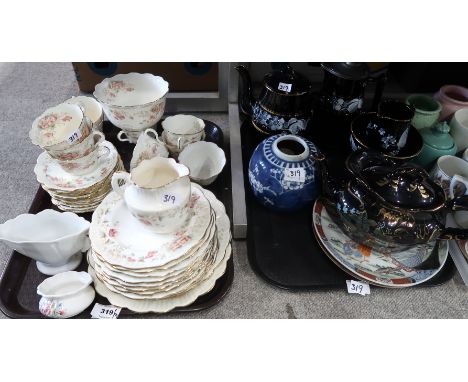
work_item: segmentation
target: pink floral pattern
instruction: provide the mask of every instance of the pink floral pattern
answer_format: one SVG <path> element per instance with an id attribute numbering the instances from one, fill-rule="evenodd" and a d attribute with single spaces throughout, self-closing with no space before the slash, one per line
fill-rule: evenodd
<path id="1" fill-rule="evenodd" d="M 108 86 L 110 90 L 108 91 L 108 95 L 111 97 L 115 98 L 119 92 L 123 91 L 124 92 L 130 92 L 134 91 L 134 87 L 130 84 L 127 84 L 123 81 L 110 81 Z"/>
<path id="2" fill-rule="evenodd" d="M 44 299 L 44 298 L 40 300 L 39 309 L 42 314 L 49 317 L 61 317 L 65 315 L 65 311 L 63 308 L 63 303 L 52 300 Z"/>
<path id="3" fill-rule="evenodd" d="M 180 248 L 190 241 L 191 240 L 191 236 L 187 234 L 185 233 L 187 232 L 181 231 L 183 232 L 178 232 L 176 235 L 176 240 L 169 245 L 169 249 L 170 251 L 174 251 Z"/>
<path id="4" fill-rule="evenodd" d="M 53 113 L 51 114 L 45 115 L 45 116 L 41 118 L 38 122 L 38 127 L 42 129 L 47 129 L 55 127 L 56 122 L 58 118 L 58 115 Z"/>

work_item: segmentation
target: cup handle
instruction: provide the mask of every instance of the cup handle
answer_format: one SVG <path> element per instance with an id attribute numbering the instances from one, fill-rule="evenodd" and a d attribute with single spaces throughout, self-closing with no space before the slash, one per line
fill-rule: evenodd
<path id="1" fill-rule="evenodd" d="M 95 130 L 93 132 L 93 137 L 94 137 L 98 136 L 99 138 L 97 142 L 95 140 L 95 145 L 98 145 L 102 143 L 105 139 L 105 135 L 101 131 Z M 95 137 L 94 139 L 96 139 Z"/>
<path id="2" fill-rule="evenodd" d="M 122 129 L 117 135 L 117 139 L 122 142 L 130 142 L 130 141 L 127 136 L 125 132 Z M 125 135 L 125 138 L 122 138 L 123 135 Z"/>
<path id="3" fill-rule="evenodd" d="M 180 143 L 182 139 L 182 137 L 179 137 L 177 141 L 177 146 L 179 151 L 180 149 L 181 144 Z"/>
<path id="4" fill-rule="evenodd" d="M 449 189 L 449 195 L 452 200 L 455 196 L 454 194 L 454 190 L 455 188 L 457 183 L 461 183 L 465 185 L 467 192 L 468 190 L 468 180 L 461 176 L 457 174 L 455 174 L 452 178 L 450 182 Z"/>
<path id="5" fill-rule="evenodd" d="M 109 147 L 105 146 L 99 146 L 98 158 L 100 158 L 105 155 L 109 155 L 111 150 L 110 149 Z"/>
<path id="6" fill-rule="evenodd" d="M 129 173 L 121 171 L 118 171 L 113 174 L 111 182 L 112 189 L 119 195 L 122 197 L 124 196 L 124 191 L 127 184 L 131 182 L 130 175 Z M 119 184 L 119 181 L 123 181 L 122 185 Z"/>
<path id="7" fill-rule="evenodd" d="M 160 139 L 156 131 L 157 130 L 151 129 L 153 128 L 150 128 L 146 129 L 144 133 L 149 136 L 150 136 L 151 138 L 150 133 L 153 133 L 155 138 L 154 139 L 158 142 L 162 144 L 164 144 Z"/>

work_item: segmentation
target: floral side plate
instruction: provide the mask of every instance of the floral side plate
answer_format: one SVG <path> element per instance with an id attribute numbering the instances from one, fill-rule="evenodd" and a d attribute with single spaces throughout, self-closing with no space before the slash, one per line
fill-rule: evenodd
<path id="1" fill-rule="evenodd" d="M 439 242 L 438 249 L 434 249 L 434 244 L 418 245 L 409 250 L 414 252 L 414 256 L 407 256 L 408 260 L 396 260 L 397 254 L 388 252 L 380 252 L 352 240 L 333 222 L 321 200 L 317 199 L 313 208 L 313 228 L 316 238 L 327 256 L 343 270 L 360 279 L 375 285 L 389 287 L 407 287 L 416 285 L 426 281 L 435 276 L 442 268 L 448 256 L 448 246 L 446 241 Z M 439 267 L 432 269 L 417 269 L 417 266 L 427 260 L 433 250 L 438 250 Z"/>
<path id="2" fill-rule="evenodd" d="M 192 186 L 192 192 L 188 207 L 190 211 L 189 218 L 184 226 L 174 234 L 157 234 L 147 229 L 131 215 L 125 204 L 124 200 L 115 192 L 111 192 L 103 201 L 93 214 L 90 230 L 90 237 L 93 248 L 103 256 L 107 263 L 131 269 L 159 267 L 183 256 L 201 241 L 211 220 L 211 207 L 208 200 L 200 189 Z"/>
<path id="3" fill-rule="evenodd" d="M 185 292 L 178 295 L 162 299 L 154 299 L 134 300 L 109 290 L 104 283 L 97 278 L 92 266 L 88 267 L 88 271 L 93 278 L 96 292 L 108 299 L 110 303 L 117 306 L 124 307 L 139 313 L 151 312 L 160 313 L 165 313 L 177 307 L 186 306 L 194 302 L 200 296 L 209 292 L 214 286 L 216 282 L 225 272 L 227 263 L 232 253 L 230 227 L 230 222 L 223 205 L 210 191 L 202 190 L 211 203 L 216 213 L 216 219 L 217 235 L 219 246 L 213 266 L 206 272 L 204 280 L 194 286 Z"/>
<path id="4" fill-rule="evenodd" d="M 34 169 L 38 182 L 44 185 L 48 188 L 70 191 L 80 189 L 87 188 L 105 179 L 116 166 L 118 158 L 118 153 L 114 146 L 109 141 L 103 141 L 100 145 L 107 147 L 109 149 L 107 154 L 99 157 L 97 167 L 92 173 L 80 176 L 72 175 L 67 172 L 52 158 L 45 152 L 41 153 L 37 159 L 37 163 Z"/>

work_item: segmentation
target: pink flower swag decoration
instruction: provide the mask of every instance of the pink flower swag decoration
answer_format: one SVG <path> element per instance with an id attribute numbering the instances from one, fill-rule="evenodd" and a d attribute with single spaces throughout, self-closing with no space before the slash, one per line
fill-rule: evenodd
<path id="1" fill-rule="evenodd" d="M 112 81 L 109 83 L 109 87 L 112 89 L 116 89 L 118 90 L 124 87 L 124 85 L 123 81 Z"/>
<path id="2" fill-rule="evenodd" d="M 63 122 L 67 122 L 72 120 L 72 117 L 68 115 L 65 115 L 62 119 Z"/>
<path id="3" fill-rule="evenodd" d="M 145 257 L 145 259 L 149 259 L 155 257 L 157 255 L 157 251 L 153 250 L 151 251 L 149 251 Z"/>
<path id="4" fill-rule="evenodd" d="M 200 197 L 199 195 L 192 195 L 188 203 L 188 207 L 192 209 L 193 208 Z"/>
<path id="5" fill-rule="evenodd" d="M 191 236 L 186 234 L 185 230 L 180 232 L 179 231 L 176 235 L 178 238 L 169 246 L 169 250 L 174 251 L 180 248 L 184 245 L 191 240 Z"/>
<path id="6" fill-rule="evenodd" d="M 44 129 L 50 128 L 54 127 L 56 122 L 58 118 L 56 114 L 49 114 L 40 119 L 38 124 L 39 128 Z"/>
<path id="7" fill-rule="evenodd" d="M 113 116 L 118 120 L 123 120 L 127 117 L 121 112 L 117 111 L 113 111 Z"/>

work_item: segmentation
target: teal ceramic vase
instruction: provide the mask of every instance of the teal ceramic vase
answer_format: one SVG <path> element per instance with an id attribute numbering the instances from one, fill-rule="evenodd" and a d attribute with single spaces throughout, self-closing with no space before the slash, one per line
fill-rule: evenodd
<path id="1" fill-rule="evenodd" d="M 423 147 L 418 157 L 413 161 L 426 169 L 433 167 L 432 166 L 438 158 L 444 155 L 455 155 L 457 152 L 457 146 L 451 135 L 449 134 L 450 128 L 446 122 L 440 122 L 431 127 L 425 128 L 419 131 L 423 139 Z"/>
<path id="2" fill-rule="evenodd" d="M 442 106 L 439 102 L 428 96 L 420 94 L 414 94 L 406 97 L 406 103 L 413 106 L 415 110 L 415 113 L 413 117 L 411 122 L 414 127 L 419 130 L 425 128 L 432 127 L 438 120 L 442 110 Z"/>

